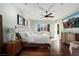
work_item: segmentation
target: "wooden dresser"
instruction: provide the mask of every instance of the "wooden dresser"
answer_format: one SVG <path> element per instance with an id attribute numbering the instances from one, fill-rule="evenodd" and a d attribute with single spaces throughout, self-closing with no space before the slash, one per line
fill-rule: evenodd
<path id="1" fill-rule="evenodd" d="M 6 47 L 6 51 L 8 55 L 13 55 L 11 56 L 15 55 L 22 49 L 21 42 L 19 39 L 16 40 L 8 42 Z"/>
<path id="2" fill-rule="evenodd" d="M 79 41 L 79 33 L 74 33 L 66 32 L 62 32 L 61 35 L 62 42 L 65 43 L 70 44 L 70 42 L 75 41 Z"/>

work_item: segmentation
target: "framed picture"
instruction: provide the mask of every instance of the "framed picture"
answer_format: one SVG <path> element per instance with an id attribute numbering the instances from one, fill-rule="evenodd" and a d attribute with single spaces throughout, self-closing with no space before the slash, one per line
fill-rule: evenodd
<path id="1" fill-rule="evenodd" d="M 79 11 L 77 12 L 72 14 L 66 17 L 62 20 L 63 22 L 64 29 L 65 28 L 79 28 Z"/>
<path id="2" fill-rule="evenodd" d="M 18 25 L 22 25 L 25 26 L 25 18 L 21 17 L 23 16 L 17 15 L 17 23 Z"/>

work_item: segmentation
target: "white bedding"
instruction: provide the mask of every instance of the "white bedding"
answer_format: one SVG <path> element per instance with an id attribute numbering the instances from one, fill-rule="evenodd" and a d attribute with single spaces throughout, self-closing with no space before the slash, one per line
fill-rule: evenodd
<path id="1" fill-rule="evenodd" d="M 28 36 L 24 34 L 27 34 L 25 33 L 20 33 L 20 34 L 22 38 L 23 43 L 24 42 L 33 43 L 39 43 L 46 44 L 44 43 L 49 44 L 50 44 L 50 40 L 48 36 L 44 34 L 40 35 L 36 34 L 32 33 L 34 34 Z"/>

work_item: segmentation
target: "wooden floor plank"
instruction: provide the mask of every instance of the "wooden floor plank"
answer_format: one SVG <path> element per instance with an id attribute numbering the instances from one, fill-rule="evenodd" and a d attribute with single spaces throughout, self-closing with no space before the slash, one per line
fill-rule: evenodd
<path id="1" fill-rule="evenodd" d="M 69 56 L 70 55 L 69 50 L 69 46 L 60 42 L 61 41 L 57 42 L 56 40 L 51 42 L 51 47 L 49 49 L 43 48 L 23 48 L 21 52 L 16 55 L 20 56 Z"/>

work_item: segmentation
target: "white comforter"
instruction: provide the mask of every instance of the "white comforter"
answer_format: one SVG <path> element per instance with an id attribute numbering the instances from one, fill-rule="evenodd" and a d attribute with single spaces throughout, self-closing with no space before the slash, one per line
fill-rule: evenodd
<path id="1" fill-rule="evenodd" d="M 26 36 L 22 37 L 22 41 L 24 42 L 33 43 L 43 43 L 41 44 L 45 43 L 50 44 L 50 40 L 48 36 L 44 34 L 41 35 L 35 34 L 32 35 L 27 37 Z"/>

